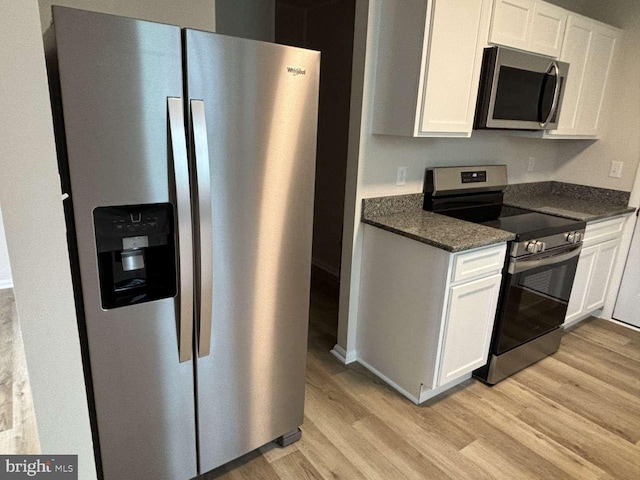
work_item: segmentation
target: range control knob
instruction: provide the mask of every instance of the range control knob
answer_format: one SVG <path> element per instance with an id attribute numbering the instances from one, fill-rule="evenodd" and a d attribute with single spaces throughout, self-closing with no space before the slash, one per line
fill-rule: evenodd
<path id="1" fill-rule="evenodd" d="M 584 234 L 581 232 L 576 232 L 575 235 L 576 240 L 574 241 L 577 243 L 581 242 L 583 240 Z"/>
<path id="2" fill-rule="evenodd" d="M 572 243 L 576 243 L 576 234 L 575 232 L 571 232 L 567 234 L 566 237 L 567 242 Z"/>
<path id="3" fill-rule="evenodd" d="M 544 252 L 546 249 L 546 245 L 544 242 L 540 241 L 536 241 L 536 253 L 540 252 Z"/>
<path id="4" fill-rule="evenodd" d="M 536 253 L 539 251 L 538 248 L 538 241 L 534 240 L 529 242 L 528 242 L 525 248 L 527 252 L 532 253 Z"/>

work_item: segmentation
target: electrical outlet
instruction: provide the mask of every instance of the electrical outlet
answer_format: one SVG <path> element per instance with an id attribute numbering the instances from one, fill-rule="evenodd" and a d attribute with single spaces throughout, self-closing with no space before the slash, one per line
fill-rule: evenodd
<path id="1" fill-rule="evenodd" d="M 609 177 L 617 178 L 621 178 L 623 166 L 623 162 L 619 161 L 612 161 L 611 164 L 609 173 Z"/>
<path id="2" fill-rule="evenodd" d="M 535 157 L 529 157 L 528 162 L 528 166 L 527 171 L 530 172 L 534 172 L 535 169 L 536 159 Z"/>
<path id="3" fill-rule="evenodd" d="M 407 172 L 407 167 L 402 166 L 404 167 L 398 167 L 397 172 L 396 181 L 396 185 L 401 186 L 406 184 Z"/>

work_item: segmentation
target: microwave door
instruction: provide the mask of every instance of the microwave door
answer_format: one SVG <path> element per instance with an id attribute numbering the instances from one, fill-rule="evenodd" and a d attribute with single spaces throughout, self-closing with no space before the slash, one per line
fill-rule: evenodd
<path id="1" fill-rule="evenodd" d="M 486 49 L 483 61 L 483 81 L 480 88 L 476 122 L 476 128 L 539 130 L 556 128 L 562 97 L 562 89 L 569 65 L 550 58 L 497 47 Z"/>

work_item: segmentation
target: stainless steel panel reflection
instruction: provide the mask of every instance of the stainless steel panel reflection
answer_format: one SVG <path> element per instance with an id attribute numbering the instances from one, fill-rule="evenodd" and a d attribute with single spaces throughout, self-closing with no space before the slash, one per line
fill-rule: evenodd
<path id="1" fill-rule="evenodd" d="M 305 365 L 308 316 L 319 69 L 319 53 L 305 50 L 187 30 L 188 95 L 193 99 L 201 99 L 205 102 L 210 164 L 213 237 L 212 340 L 210 356 L 198 359 L 198 397 L 201 470 L 205 472 L 297 428 L 303 421 Z"/>
<path id="2" fill-rule="evenodd" d="M 548 333 L 500 355 L 491 355 L 489 361 L 489 368 L 486 382 L 490 384 L 495 384 L 504 379 L 542 359 L 556 352 L 559 348 L 563 333 L 562 329 L 558 328 Z"/>
<path id="3" fill-rule="evenodd" d="M 171 298 L 107 311 L 101 309 L 92 210 L 99 206 L 169 202 L 172 196 L 167 117 L 167 96 L 182 97 L 181 32 L 177 27 L 58 7 L 53 8 L 66 136 L 85 311 L 105 480 L 140 479 L 186 479 L 196 476 L 195 419 L 193 373 L 193 362 L 179 363 L 175 299 Z"/>

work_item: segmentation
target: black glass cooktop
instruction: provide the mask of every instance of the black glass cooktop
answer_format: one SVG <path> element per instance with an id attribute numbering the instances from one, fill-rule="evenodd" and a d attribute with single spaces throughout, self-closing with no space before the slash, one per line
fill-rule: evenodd
<path id="1" fill-rule="evenodd" d="M 574 220 L 512 207 L 503 207 L 500 217 L 494 220 L 479 222 L 484 225 L 502 230 L 508 231 L 516 234 L 516 241 L 522 241 L 577 230 L 584 229 L 586 224 L 585 222 Z"/>

